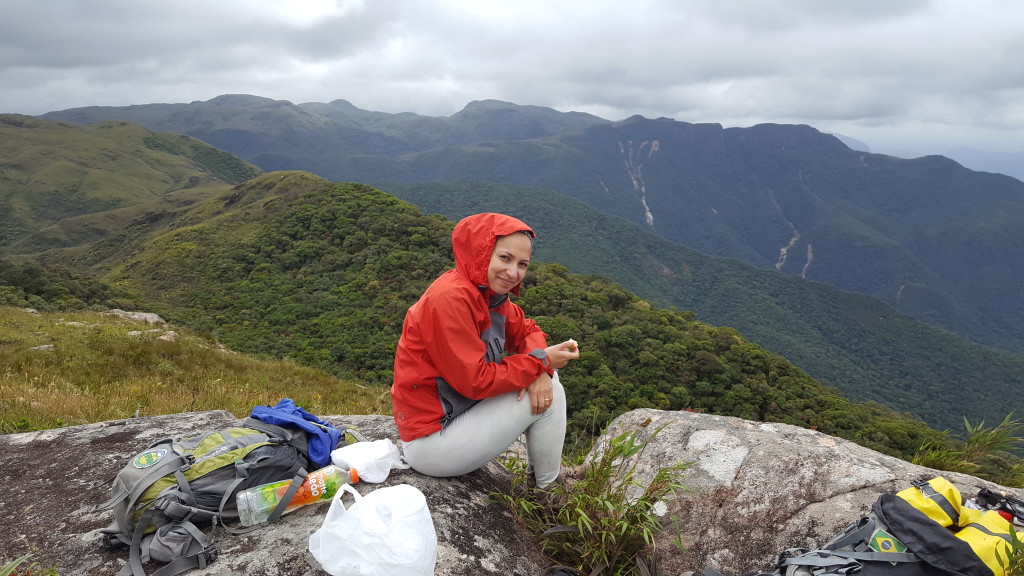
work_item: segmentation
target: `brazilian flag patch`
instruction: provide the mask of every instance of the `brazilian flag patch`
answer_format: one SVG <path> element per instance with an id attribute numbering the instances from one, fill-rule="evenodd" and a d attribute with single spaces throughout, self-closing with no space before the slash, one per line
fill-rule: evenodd
<path id="1" fill-rule="evenodd" d="M 874 532 L 870 538 L 869 547 L 878 552 L 894 552 L 901 553 L 907 550 L 906 546 L 896 538 L 884 530 L 879 529 Z"/>

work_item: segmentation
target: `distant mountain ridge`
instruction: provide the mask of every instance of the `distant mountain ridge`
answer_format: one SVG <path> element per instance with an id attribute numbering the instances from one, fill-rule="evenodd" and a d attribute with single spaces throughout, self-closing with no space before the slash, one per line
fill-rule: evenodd
<path id="1" fill-rule="evenodd" d="M 764 125 L 742 130 L 635 118 L 616 124 L 592 126 L 583 131 L 541 140 L 507 142 L 488 147 L 445 149 L 402 157 L 386 163 L 350 158 L 343 172 L 352 179 L 376 183 L 387 174 L 401 182 L 487 180 L 556 191 L 581 200 L 600 211 L 633 220 L 658 235 L 710 255 L 733 257 L 762 268 L 774 269 L 879 298 L 906 313 L 979 342 L 1019 352 L 1024 346 L 1024 305 L 1015 294 L 1024 274 L 1024 230 L 1015 223 L 1024 221 L 1024 184 L 1004 176 L 972 172 L 941 156 L 909 160 L 852 152 L 838 141 L 809 127 Z"/>
<path id="2" fill-rule="evenodd" d="M 1024 151 L 1012 153 L 998 152 L 962 147 L 946 151 L 945 155 L 952 158 L 974 170 L 1005 174 L 1024 181 Z"/>
<path id="3" fill-rule="evenodd" d="M 980 343 L 1024 353 L 1024 303 L 1016 296 L 1024 273 L 1024 183 L 1005 176 L 971 171 L 938 155 L 910 160 L 851 150 L 838 139 L 807 126 L 771 125 L 737 128 L 635 117 L 616 123 L 588 115 L 494 101 L 474 102 L 449 118 L 362 111 L 345 101 L 298 104 L 245 95 L 225 95 L 206 102 L 77 109 L 48 113 L 43 117 L 87 124 L 116 118 L 138 122 L 152 129 L 186 133 L 238 155 L 266 170 L 305 169 L 335 181 L 381 182 L 478 181 L 541 188 L 578 199 L 601 212 L 626 218 L 665 238 L 711 255 L 737 258 L 747 263 L 873 296 L 914 317 Z"/>
<path id="4" fill-rule="evenodd" d="M 158 104 L 121 107 L 85 107 L 44 114 L 40 118 L 86 124 L 112 120 L 135 122 L 153 130 L 187 134 L 235 154 L 269 170 L 297 168 L 291 164 L 305 160 L 316 174 L 336 158 L 363 155 L 397 156 L 431 149 L 474 144 L 486 141 L 524 140 L 548 136 L 608 121 L 583 113 L 562 113 L 549 108 L 522 106 L 491 100 L 470 103 L 464 110 L 450 117 L 428 117 L 410 113 L 392 114 L 362 110 L 341 99 L 326 103 L 295 104 L 256 96 L 221 95 L 208 101 L 185 104 Z"/>

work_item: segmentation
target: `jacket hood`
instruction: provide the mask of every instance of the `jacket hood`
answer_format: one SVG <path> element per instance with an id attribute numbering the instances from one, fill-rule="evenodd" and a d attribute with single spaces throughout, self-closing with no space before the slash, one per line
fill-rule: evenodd
<path id="1" fill-rule="evenodd" d="M 484 213 L 469 216 L 461 220 L 455 227 L 452 234 L 452 244 L 457 271 L 478 286 L 488 286 L 487 271 L 497 238 L 522 231 L 528 232 L 532 239 L 536 237 L 534 231 L 523 222 L 513 217 L 496 213 Z M 520 291 L 521 283 L 513 288 L 511 292 L 518 297 Z"/>

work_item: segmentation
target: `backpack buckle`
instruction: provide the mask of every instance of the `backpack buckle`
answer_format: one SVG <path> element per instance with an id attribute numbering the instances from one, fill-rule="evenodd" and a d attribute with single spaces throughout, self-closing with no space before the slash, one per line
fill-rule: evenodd
<path id="1" fill-rule="evenodd" d="M 178 522 L 187 522 L 197 511 L 197 509 L 177 501 L 172 498 L 165 497 L 154 500 L 152 504 L 152 508 L 163 513 L 166 518 Z"/>
<path id="2" fill-rule="evenodd" d="M 101 544 L 104 550 L 109 551 L 117 551 L 129 545 L 119 538 L 117 534 L 104 534 L 101 540 Z"/>
<path id="3" fill-rule="evenodd" d="M 196 556 L 199 568 L 205 568 L 216 560 L 219 554 L 217 547 L 211 547 L 205 550 L 204 550 Z"/>

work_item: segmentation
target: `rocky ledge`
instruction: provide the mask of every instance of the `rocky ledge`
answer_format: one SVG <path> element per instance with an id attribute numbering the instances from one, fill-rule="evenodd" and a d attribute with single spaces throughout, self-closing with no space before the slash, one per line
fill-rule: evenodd
<path id="1" fill-rule="evenodd" d="M 660 573 L 675 575 L 712 566 L 726 575 L 768 569 L 776 553 L 788 547 L 814 547 L 868 510 L 880 494 L 902 490 L 917 479 L 944 475 L 969 497 L 985 486 L 1024 499 L 1024 494 L 965 475 L 929 470 L 818 432 L 781 424 L 763 423 L 697 413 L 636 410 L 613 421 L 595 449 L 621 433 L 635 431 L 641 441 L 658 431 L 638 460 L 639 480 L 649 480 L 662 465 L 682 461 L 692 463 L 683 477 L 690 491 L 665 505 L 666 519 L 681 529 L 683 549 L 677 547 L 668 533 L 659 538 Z M 54 567 L 61 576 L 116 574 L 125 563 L 128 553 L 105 551 L 99 531 L 111 522 L 110 512 L 95 512 L 92 507 L 108 499 L 107 483 L 131 456 L 163 438 L 194 435 L 238 422 L 228 411 L 207 412 L 127 419 L 66 428 L 0 436 L 4 492 L 0 497 L 0 540 L 9 559 L 29 552 L 40 567 Z M 394 471 L 383 484 L 356 484 L 361 494 L 393 484 L 411 484 L 425 494 L 438 537 L 437 575 L 503 575 L 540 576 L 550 564 L 535 541 L 490 494 L 508 489 L 512 473 L 493 461 L 485 468 L 457 479 L 433 479 L 408 470 Z M 321 526 L 327 504 L 297 510 L 277 523 L 243 535 L 214 532 L 220 556 L 201 572 L 210 576 L 246 575 L 325 575 L 308 550 L 308 536 Z M 385 416 L 328 416 L 332 423 L 354 425 L 370 439 L 389 438 L 399 443 L 392 419 Z"/>

